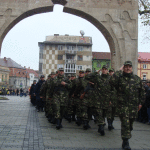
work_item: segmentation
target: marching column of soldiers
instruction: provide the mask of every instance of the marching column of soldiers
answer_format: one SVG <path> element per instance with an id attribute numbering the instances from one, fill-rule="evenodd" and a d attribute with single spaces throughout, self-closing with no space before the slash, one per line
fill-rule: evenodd
<path id="1" fill-rule="evenodd" d="M 64 116 L 68 121 L 68 122 L 75 121 L 78 126 L 83 125 L 83 129 L 86 130 L 90 128 L 89 122 L 94 118 L 94 122 L 98 124 L 98 131 L 102 137 L 105 135 L 104 126 L 106 125 L 105 118 L 107 118 L 108 130 L 113 130 L 114 128 L 113 123 L 115 114 L 119 116 L 121 123 L 121 136 L 123 141 L 122 144 L 122 148 L 126 150 L 131 150 L 129 144 L 129 140 L 131 137 L 131 132 L 133 129 L 133 124 L 135 119 L 137 118 L 138 110 L 140 110 L 145 100 L 145 93 L 143 85 L 141 80 L 138 76 L 133 74 L 132 61 L 126 61 L 123 66 L 123 70 L 117 71 L 116 70 L 115 74 L 113 69 L 108 70 L 107 66 L 103 65 L 102 69 L 102 73 L 100 76 L 99 71 L 93 73 L 90 68 L 87 68 L 85 72 L 82 70 L 79 71 L 79 76 L 77 79 L 75 74 L 71 74 L 66 79 L 64 76 L 64 69 L 60 68 L 56 73 L 54 72 L 51 73 L 46 81 L 44 80 L 44 76 L 42 76 L 36 86 L 34 96 L 36 95 L 37 99 L 37 111 L 43 111 L 44 106 L 45 115 L 50 123 L 56 124 L 56 129 L 62 129 L 62 120 Z"/>

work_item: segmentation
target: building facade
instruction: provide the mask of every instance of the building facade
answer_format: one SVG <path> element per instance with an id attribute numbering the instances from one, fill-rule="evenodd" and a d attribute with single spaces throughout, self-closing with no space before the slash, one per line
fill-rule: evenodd
<path id="1" fill-rule="evenodd" d="M 66 76 L 69 74 L 76 73 L 77 75 L 79 74 L 79 70 L 86 70 L 86 68 L 91 68 L 92 70 L 92 39 L 91 37 L 75 36 L 64 35 L 64 36 L 56 34 L 53 36 L 48 36 L 46 37 L 46 41 L 37 43 L 39 44 L 39 71 L 44 73 L 43 74 L 47 77 L 51 72 L 55 72 L 60 68 L 64 68 L 64 71 Z"/>
<path id="2" fill-rule="evenodd" d="M 0 66 L 0 89 L 4 87 L 5 87 L 5 88 L 9 86 L 9 72 L 10 72 L 8 67 L 6 67 Z"/>
<path id="3" fill-rule="evenodd" d="M 0 58 L 0 63 L 3 68 L 6 68 L 4 69 L 2 70 L 6 70 L 7 67 L 8 68 L 3 75 L 4 76 L 0 76 L 1 80 L 6 80 L 2 83 L 6 83 L 3 85 L 6 86 L 9 88 L 15 89 L 17 88 L 21 89 L 19 88 L 28 89 L 30 87 L 33 82 L 33 80 L 39 81 L 38 80 L 38 75 L 34 70 L 29 68 L 23 67 L 14 61 L 10 58 L 9 58 L 3 57 L 5 58 Z M 7 86 L 6 82 L 7 83 L 9 83 L 9 86 Z M 7 71 L 7 75 L 6 73 Z M 4 75 L 5 73 L 5 77 Z M 6 81 L 7 78 L 7 82 Z"/>
<path id="4" fill-rule="evenodd" d="M 149 79 L 150 81 L 150 53 L 144 52 L 139 52 L 138 55 L 138 71 L 137 75 L 143 80 L 145 80 Z"/>

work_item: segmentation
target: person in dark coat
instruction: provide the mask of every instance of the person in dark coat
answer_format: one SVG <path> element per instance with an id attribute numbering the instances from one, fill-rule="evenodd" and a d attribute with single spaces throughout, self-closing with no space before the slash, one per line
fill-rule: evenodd
<path id="1" fill-rule="evenodd" d="M 145 105 L 147 109 L 148 121 L 149 126 L 150 124 L 150 80 L 147 81 L 147 87 L 148 85 L 146 92 L 146 98 Z"/>
<path id="2" fill-rule="evenodd" d="M 31 102 L 35 107 L 36 103 L 36 97 L 35 93 L 36 87 L 36 80 L 34 80 L 32 85 L 31 86 L 30 93 L 29 94 L 31 98 Z"/>
<path id="3" fill-rule="evenodd" d="M 40 91 L 42 84 L 46 81 L 44 80 L 45 76 L 43 75 L 41 75 L 40 79 L 36 85 L 35 92 L 36 96 L 36 100 L 37 112 L 39 112 L 41 110 L 43 113 L 43 109 L 44 105 L 41 97 L 40 96 Z"/>
<path id="4" fill-rule="evenodd" d="M 16 94 L 17 92 L 17 97 L 19 94 L 19 89 L 17 89 Z"/>

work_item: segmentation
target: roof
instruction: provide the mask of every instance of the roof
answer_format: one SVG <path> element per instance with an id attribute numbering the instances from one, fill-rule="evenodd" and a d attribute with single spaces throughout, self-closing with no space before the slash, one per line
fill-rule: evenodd
<path id="1" fill-rule="evenodd" d="M 38 73 L 32 69 L 26 69 L 26 70 L 28 73 L 29 75 L 30 73 L 34 74 L 34 76 L 38 78 Z"/>
<path id="2" fill-rule="evenodd" d="M 95 59 L 106 59 L 110 60 L 111 58 L 111 53 L 109 52 L 92 52 L 92 58 Z"/>
<path id="3" fill-rule="evenodd" d="M 29 78 L 29 76 L 28 71 L 27 73 L 25 68 L 22 69 L 18 68 L 9 68 L 10 70 L 9 76 L 23 77 L 26 78 L 26 77 Z"/>
<path id="4" fill-rule="evenodd" d="M 141 61 L 150 61 L 150 53 L 146 52 L 138 52 L 138 60 Z"/>
<path id="5" fill-rule="evenodd" d="M 14 61 L 10 58 L 3 57 L 5 58 L 0 58 L 0 65 L 4 67 L 13 68 L 18 68 L 23 69 L 23 67 Z"/>

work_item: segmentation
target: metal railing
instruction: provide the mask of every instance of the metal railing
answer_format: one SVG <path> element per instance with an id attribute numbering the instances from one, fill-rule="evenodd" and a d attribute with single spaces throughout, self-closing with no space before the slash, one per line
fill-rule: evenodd
<path id="1" fill-rule="evenodd" d="M 72 59 L 67 59 L 66 58 L 65 63 L 76 64 L 76 60 Z"/>

